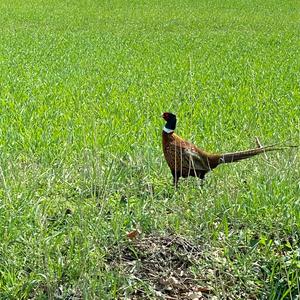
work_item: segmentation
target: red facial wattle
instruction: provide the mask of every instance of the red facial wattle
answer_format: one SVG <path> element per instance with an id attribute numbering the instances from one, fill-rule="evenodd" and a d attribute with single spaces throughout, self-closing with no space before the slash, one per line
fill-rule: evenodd
<path id="1" fill-rule="evenodd" d="M 162 117 L 163 117 L 165 121 L 166 119 L 166 122 L 169 118 L 169 113 L 165 113 L 167 112 L 163 113 Z"/>

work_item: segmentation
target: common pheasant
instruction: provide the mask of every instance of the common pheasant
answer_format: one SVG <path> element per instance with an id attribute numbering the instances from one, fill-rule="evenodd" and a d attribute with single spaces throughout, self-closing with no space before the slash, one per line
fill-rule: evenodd
<path id="1" fill-rule="evenodd" d="M 221 154 L 217 154 L 209 153 L 199 148 L 193 144 L 183 139 L 174 133 L 177 120 L 175 115 L 169 112 L 165 112 L 162 116 L 167 123 L 163 128 L 162 137 L 163 150 L 166 161 L 172 172 L 174 185 L 176 186 L 180 177 L 187 177 L 192 176 L 204 179 L 206 173 L 212 170 L 222 163 L 230 163 L 245 159 L 265 152 L 279 150 L 289 147 L 298 147 L 296 146 L 282 146 L 284 147 L 267 146 L 243 151 Z"/>

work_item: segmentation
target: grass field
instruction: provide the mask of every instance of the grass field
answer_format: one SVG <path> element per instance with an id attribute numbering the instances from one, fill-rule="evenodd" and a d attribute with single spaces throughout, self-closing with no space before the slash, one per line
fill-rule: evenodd
<path id="1" fill-rule="evenodd" d="M 43 0 L 15 1 L 1 0 L 0 5 L 0 288 L 0 299 L 177 299 L 187 299 L 169 280 L 169 289 L 160 289 L 142 273 L 143 254 L 138 245 L 151 237 L 159 244 L 162 239 L 180 239 L 198 248 L 197 257 L 186 271 L 193 276 L 196 294 L 204 299 L 296 299 L 300 292 L 300 177 L 299 150 L 295 149 L 269 154 L 235 164 L 221 166 L 209 175 L 202 186 L 194 179 L 182 180 L 178 190 L 173 190 L 171 174 L 163 158 L 161 146 L 162 111 L 175 112 L 179 118 L 177 133 L 209 151 L 226 152 L 251 148 L 257 135 L 264 144 L 289 140 L 290 144 L 300 144 L 300 75 L 299 2 L 286 0 L 246 1 L 211 0 L 188 1 L 69 1 Z M 136 241 L 128 240 L 126 233 L 139 228 L 141 234 Z M 127 250 L 140 258 L 122 265 Z M 172 278 L 171 268 L 156 274 L 162 278 Z M 128 272 L 129 263 L 134 264 L 134 271 Z"/>

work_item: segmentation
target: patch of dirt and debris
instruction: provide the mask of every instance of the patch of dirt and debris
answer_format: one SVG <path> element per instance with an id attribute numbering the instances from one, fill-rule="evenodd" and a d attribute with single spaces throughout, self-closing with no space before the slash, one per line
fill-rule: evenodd
<path id="1" fill-rule="evenodd" d="M 191 267 L 196 266 L 198 260 L 200 260 L 202 251 L 200 246 L 194 244 L 185 238 L 175 235 L 162 236 L 154 235 L 149 235 L 136 239 L 130 240 L 129 243 L 118 248 L 118 250 L 112 251 L 110 257 L 107 261 L 111 267 L 118 270 L 132 281 L 141 282 L 148 287 L 146 291 L 145 287 L 135 289 L 131 295 L 126 295 L 126 299 L 194 299 L 209 299 L 210 290 L 209 288 L 198 285 L 196 275 L 191 271 Z M 125 299 L 123 295 L 118 299 Z"/>

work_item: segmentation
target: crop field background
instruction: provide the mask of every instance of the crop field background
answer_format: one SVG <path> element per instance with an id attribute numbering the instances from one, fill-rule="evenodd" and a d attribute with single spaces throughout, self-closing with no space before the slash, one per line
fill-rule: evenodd
<path id="1" fill-rule="evenodd" d="M 244 0 L 154 1 L 53 1 L 14 1 L 0 0 L 0 299 L 195 299 L 196 295 L 201 299 L 296 299 L 300 292 L 300 177 L 299 150 L 292 149 L 260 156 L 239 163 L 224 165 L 210 173 L 202 185 L 195 179 L 181 180 L 178 190 L 173 189 L 171 174 L 164 160 L 161 147 L 162 111 L 176 112 L 178 119 L 177 133 L 200 147 L 213 152 L 228 152 L 255 147 L 255 135 L 264 145 L 280 142 L 300 144 L 300 50 L 299 45 L 300 1 L 284 0 L 248 1 Z M 160 270 L 160 279 L 150 280 L 142 266 L 143 253 L 135 253 L 138 259 L 120 263 L 129 248 L 133 254 L 139 242 L 143 241 L 147 253 L 147 241 L 152 236 L 153 240 L 178 239 L 199 249 L 187 271 L 194 279 L 192 293 L 181 294 L 170 269 Z M 129 239 L 127 233 L 138 229 L 142 233 L 134 240 Z"/>

